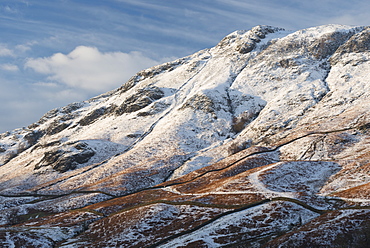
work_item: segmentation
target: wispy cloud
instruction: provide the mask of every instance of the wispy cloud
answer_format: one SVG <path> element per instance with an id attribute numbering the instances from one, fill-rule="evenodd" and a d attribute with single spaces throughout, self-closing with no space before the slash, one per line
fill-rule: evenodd
<path id="1" fill-rule="evenodd" d="M 79 46 L 68 54 L 56 53 L 50 57 L 42 58 L 30 59 L 26 62 L 25 67 L 30 68 L 39 73 L 48 75 L 48 80 L 57 82 L 73 88 L 77 88 L 96 93 L 111 89 L 118 86 L 126 81 L 138 71 L 157 64 L 158 62 L 146 57 L 140 52 L 123 53 L 121 52 L 100 52 L 96 47 Z"/>
<path id="2" fill-rule="evenodd" d="M 7 71 L 15 72 L 19 71 L 19 69 L 17 65 L 11 64 L 0 64 L 0 69 Z"/>
<path id="3" fill-rule="evenodd" d="M 14 52 L 12 50 L 8 48 L 4 45 L 0 44 L 0 57 L 11 56 L 11 57 L 14 56 Z"/>
<path id="4" fill-rule="evenodd" d="M 9 6 L 10 5 L 7 5 L 3 7 L 5 11 L 11 14 L 15 14 L 18 13 L 18 10 L 14 8 Z"/>

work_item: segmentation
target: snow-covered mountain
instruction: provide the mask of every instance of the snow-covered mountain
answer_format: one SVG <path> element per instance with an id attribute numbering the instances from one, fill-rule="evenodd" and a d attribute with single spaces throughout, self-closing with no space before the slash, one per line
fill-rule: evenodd
<path id="1" fill-rule="evenodd" d="M 139 72 L 120 88 L 86 101 L 49 111 L 37 122 L 25 128 L 11 131 L 0 135 L 0 240 L 4 247 L 318 247 L 366 247 L 370 239 L 370 48 L 370 28 L 335 25 L 326 25 L 293 32 L 269 26 L 258 26 L 248 31 L 237 31 L 227 36 L 215 47 L 203 50 L 184 58 Z"/>

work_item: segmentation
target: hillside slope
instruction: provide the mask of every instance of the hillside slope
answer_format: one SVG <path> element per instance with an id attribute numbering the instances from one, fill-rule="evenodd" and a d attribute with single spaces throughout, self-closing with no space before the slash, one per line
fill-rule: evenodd
<path id="1" fill-rule="evenodd" d="M 302 247 L 323 245 L 333 247 L 362 247 L 370 241 L 370 172 L 370 85 L 368 77 L 370 70 L 370 28 L 335 25 L 328 25 L 292 32 L 269 26 L 258 26 L 248 31 L 237 31 L 227 36 L 216 46 L 184 58 L 139 72 L 120 88 L 86 101 L 49 111 L 37 122 L 26 128 L 10 131 L 0 135 L 0 242 L 6 247 L 184 247 Z"/>

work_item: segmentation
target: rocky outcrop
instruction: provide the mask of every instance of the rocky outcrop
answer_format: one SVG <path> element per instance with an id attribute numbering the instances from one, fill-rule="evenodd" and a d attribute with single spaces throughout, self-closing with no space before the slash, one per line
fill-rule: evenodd
<path id="1" fill-rule="evenodd" d="M 252 51 L 256 48 L 257 43 L 261 42 L 262 39 L 266 38 L 266 35 L 276 32 L 285 30 L 283 29 L 270 26 L 257 26 L 248 31 L 238 31 L 231 34 L 222 39 L 217 46 L 222 49 L 225 49 L 226 47 L 231 45 L 234 46 L 236 51 L 242 54 L 248 53 Z"/>
<path id="2" fill-rule="evenodd" d="M 157 100 L 163 97 L 164 95 L 163 91 L 156 87 L 147 87 L 149 88 L 140 89 L 134 94 L 127 98 L 120 106 L 115 109 L 115 114 L 117 115 L 121 115 L 125 113 L 130 113 L 135 112 L 144 108 L 149 105 L 156 100 Z"/>
<path id="3" fill-rule="evenodd" d="M 357 54 L 361 56 L 362 53 L 366 53 L 370 51 L 370 44 L 369 40 L 370 36 L 370 28 L 368 27 L 362 31 L 358 33 L 353 35 L 348 41 L 343 44 L 337 49 L 335 53 L 330 59 L 330 63 L 333 65 L 344 62 L 347 63 L 346 60 L 342 60 L 343 56 L 346 55 L 353 54 Z M 351 62 L 355 64 L 354 65 L 365 62 L 366 60 L 359 58 L 353 58 Z"/>
<path id="4" fill-rule="evenodd" d="M 43 167 L 50 167 L 54 170 L 62 173 L 71 170 L 75 169 L 79 164 L 83 164 L 89 161 L 89 159 L 95 155 L 95 151 L 89 147 L 86 143 L 80 142 L 69 144 L 65 145 L 64 149 L 55 149 L 45 152 L 40 162 L 36 164 L 34 169 L 37 170 Z"/>
<path id="5" fill-rule="evenodd" d="M 216 107 L 214 102 L 213 102 L 211 98 L 205 95 L 199 95 L 201 94 L 197 95 L 196 95 L 187 100 L 184 104 L 180 109 L 182 109 L 191 108 L 191 109 L 203 111 L 207 113 L 215 114 Z"/>
<path id="6" fill-rule="evenodd" d="M 116 105 L 111 105 L 113 106 L 106 107 L 104 106 L 100 108 L 96 109 L 95 109 L 82 118 L 81 119 L 78 123 L 79 124 L 82 126 L 87 126 L 93 123 L 98 119 L 105 115 L 105 114 L 109 114 L 113 112 L 117 107 Z"/>

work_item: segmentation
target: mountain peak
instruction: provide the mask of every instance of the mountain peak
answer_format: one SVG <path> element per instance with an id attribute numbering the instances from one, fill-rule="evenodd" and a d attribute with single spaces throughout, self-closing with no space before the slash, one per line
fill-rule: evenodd
<path id="1" fill-rule="evenodd" d="M 250 52 L 255 48 L 257 43 L 266 38 L 266 35 L 285 30 L 283 29 L 270 26 L 260 25 L 255 27 L 250 30 L 242 30 L 236 31 L 226 36 L 220 41 L 216 47 L 220 49 L 223 54 L 227 48 L 227 47 L 231 47 L 240 53 L 243 54 Z"/>

